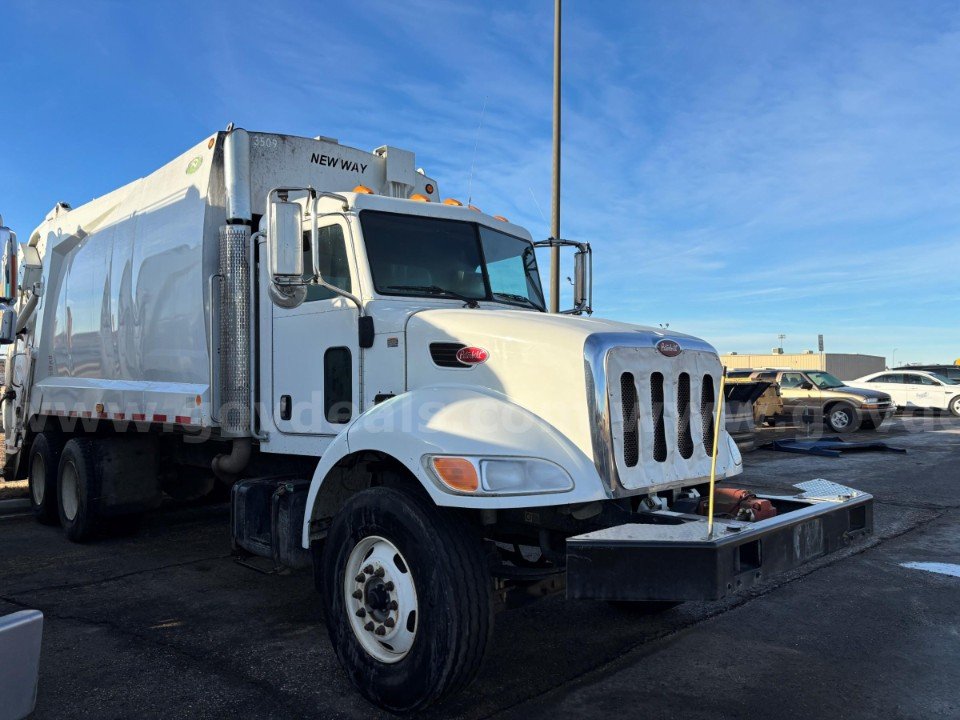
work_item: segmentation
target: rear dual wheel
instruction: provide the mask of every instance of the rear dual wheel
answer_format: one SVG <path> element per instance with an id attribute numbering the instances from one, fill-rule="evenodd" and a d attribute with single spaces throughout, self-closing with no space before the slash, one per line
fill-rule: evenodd
<path id="1" fill-rule="evenodd" d="M 28 472 L 29 497 L 32 511 L 36 519 L 43 524 L 53 525 L 59 522 L 57 479 L 60 458 L 63 447 L 63 439 L 61 435 L 51 432 L 42 432 L 35 436 L 30 449 Z"/>
<path id="2" fill-rule="evenodd" d="M 75 542 L 83 542 L 91 539 L 96 530 L 101 483 L 101 479 L 95 453 L 94 441 L 82 438 L 74 438 L 67 442 L 60 457 L 57 487 L 58 491 L 60 522 L 68 538 Z"/>

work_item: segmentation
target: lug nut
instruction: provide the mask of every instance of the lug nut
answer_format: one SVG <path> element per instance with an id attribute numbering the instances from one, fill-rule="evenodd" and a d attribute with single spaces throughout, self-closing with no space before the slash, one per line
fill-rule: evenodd
<path id="1" fill-rule="evenodd" d="M 382 567 L 378 567 L 374 573 L 374 575 L 381 578 L 384 577 L 385 573 L 384 569 Z"/>
<path id="2" fill-rule="evenodd" d="M 385 635 L 386 631 L 383 625 L 381 625 L 376 628 L 375 634 L 379 636 L 381 636 Z"/>
<path id="3" fill-rule="evenodd" d="M 392 600 L 389 604 L 389 609 L 392 610 L 397 610 L 398 608 L 398 603 L 396 600 Z"/>
<path id="4" fill-rule="evenodd" d="M 373 631 L 374 629 L 374 624 L 372 621 L 368 621 L 364 626 L 364 629 L 368 631 Z"/>
<path id="5" fill-rule="evenodd" d="M 363 595 L 362 591 L 358 589 L 359 590 L 355 590 L 352 594 L 352 597 L 356 599 L 362 599 Z"/>
<path id="6" fill-rule="evenodd" d="M 396 624 L 394 618 L 390 617 L 389 617 L 385 620 L 384 625 L 389 628 L 393 628 Z"/>
<path id="7" fill-rule="evenodd" d="M 360 574 L 355 577 L 355 581 L 358 583 L 362 583 L 366 581 L 366 577 L 364 574 Z"/>
<path id="8" fill-rule="evenodd" d="M 363 568 L 363 572 L 367 574 L 373 574 L 374 570 L 372 565 L 369 564 Z"/>
<path id="9" fill-rule="evenodd" d="M 395 588 L 394 583 L 391 581 L 387 581 L 384 585 L 384 589 L 388 592 L 392 592 Z"/>
<path id="10" fill-rule="evenodd" d="M 366 613 L 365 609 L 361 607 L 356 611 L 356 615 L 361 618 L 365 617 Z"/>

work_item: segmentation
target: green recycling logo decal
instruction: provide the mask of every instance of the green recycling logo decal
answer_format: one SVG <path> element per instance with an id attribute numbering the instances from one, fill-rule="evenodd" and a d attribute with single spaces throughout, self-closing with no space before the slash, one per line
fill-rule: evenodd
<path id="1" fill-rule="evenodd" d="M 196 172 L 201 166 L 203 162 L 202 156 L 197 156 L 191 160 L 186 169 L 186 174 L 192 174 Z"/>

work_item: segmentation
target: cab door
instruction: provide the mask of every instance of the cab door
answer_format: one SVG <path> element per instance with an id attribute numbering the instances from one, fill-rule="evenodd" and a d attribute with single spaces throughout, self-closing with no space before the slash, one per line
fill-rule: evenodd
<path id="1" fill-rule="evenodd" d="M 359 373 L 358 310 L 352 301 L 316 285 L 308 285 L 304 302 L 293 309 L 273 305 L 272 416 L 280 433 L 299 435 L 337 435 L 355 415 L 359 407 Z M 338 216 L 322 218 L 318 233 L 318 263 L 323 280 L 351 293 L 357 285 L 357 277 L 349 244 L 350 233 L 346 222 Z M 309 274 L 312 267 L 309 246 L 309 233 L 304 232 L 304 267 Z"/>

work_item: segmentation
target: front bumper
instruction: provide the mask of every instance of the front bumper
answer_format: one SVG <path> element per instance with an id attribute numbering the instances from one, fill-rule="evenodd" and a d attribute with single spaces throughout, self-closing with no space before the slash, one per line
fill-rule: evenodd
<path id="1" fill-rule="evenodd" d="M 666 512 L 649 513 L 649 523 L 631 523 L 567 538 L 566 588 L 568 598 L 640 601 L 716 600 L 745 590 L 758 583 L 839 550 L 873 531 L 873 498 L 868 494 L 824 481 L 810 481 L 802 494 L 793 497 L 765 496 L 779 509 L 776 517 L 754 523 L 716 519 L 712 538 L 708 538 L 706 517 Z"/>
<path id="2" fill-rule="evenodd" d="M 893 415 L 896 410 L 896 406 L 892 404 L 881 406 L 861 406 L 860 411 L 862 417 L 869 420 L 878 425 Z"/>

